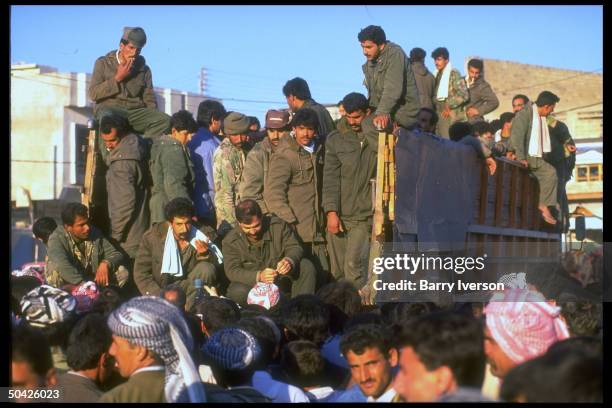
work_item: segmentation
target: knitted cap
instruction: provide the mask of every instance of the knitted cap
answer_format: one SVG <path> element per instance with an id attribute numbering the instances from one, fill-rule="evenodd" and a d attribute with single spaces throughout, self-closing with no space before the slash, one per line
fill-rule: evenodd
<path id="1" fill-rule="evenodd" d="M 484 310 L 486 317 L 486 324 L 492 336 L 508 357 L 518 364 L 544 354 L 554 342 L 569 338 L 569 332 L 565 323 L 560 317 L 560 308 L 549 304 L 542 295 L 536 292 L 524 289 L 510 289 L 495 294 Z"/>
<path id="2" fill-rule="evenodd" d="M 123 33 L 122 40 L 125 40 L 129 42 L 134 46 L 138 48 L 143 48 L 146 43 L 147 39 L 146 35 L 144 31 L 141 27 L 124 27 L 124 31 Z"/>
<path id="3" fill-rule="evenodd" d="M 60 289 L 46 285 L 42 285 L 30 291 L 22 298 L 20 303 L 22 315 L 24 316 L 31 326 L 42 328 L 58 323 L 62 322 L 75 315 L 77 306 L 77 301 L 72 295 Z"/>
<path id="4" fill-rule="evenodd" d="M 248 117 L 241 113 L 237 112 L 231 112 L 223 121 L 223 130 L 225 135 L 232 135 L 245 134 L 249 131 L 250 121 Z"/>
<path id="5" fill-rule="evenodd" d="M 259 282 L 249 291 L 247 298 L 247 304 L 256 304 L 264 307 L 269 310 L 270 308 L 278 303 L 280 296 L 280 291 L 278 287 L 274 284 L 270 284 Z"/>
<path id="6" fill-rule="evenodd" d="M 227 370 L 239 370 L 249 368 L 258 358 L 261 352 L 260 347 L 255 338 L 250 334 L 242 329 L 234 328 L 226 328 L 217 331 L 211 336 L 202 348 L 202 352 L 215 364 Z"/>

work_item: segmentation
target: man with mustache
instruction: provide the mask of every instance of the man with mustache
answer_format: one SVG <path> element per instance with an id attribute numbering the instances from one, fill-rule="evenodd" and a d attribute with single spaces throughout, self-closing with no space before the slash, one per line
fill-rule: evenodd
<path id="1" fill-rule="evenodd" d="M 276 149 L 281 138 L 289 134 L 289 114 L 287 111 L 269 110 L 266 115 L 266 129 L 267 137 L 263 140 L 255 145 L 248 155 L 243 172 L 243 179 L 240 185 L 240 195 L 242 199 L 255 199 L 265 214 L 269 213 L 268 208 L 263 197 L 264 186 L 268 173 L 270 156 Z"/>

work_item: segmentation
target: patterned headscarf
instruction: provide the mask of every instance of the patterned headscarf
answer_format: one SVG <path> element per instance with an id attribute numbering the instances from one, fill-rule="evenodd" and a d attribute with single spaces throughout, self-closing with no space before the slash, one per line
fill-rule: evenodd
<path id="1" fill-rule="evenodd" d="M 190 353 L 193 349 L 193 340 L 188 326 L 179 309 L 164 299 L 152 296 L 142 296 L 134 298 L 123 304 L 109 315 L 108 325 L 114 334 L 127 340 L 133 344 L 142 346 L 156 353 L 164 362 L 166 371 L 165 386 L 165 395 L 168 402 L 206 402 L 204 389 Z"/>
<path id="2" fill-rule="evenodd" d="M 75 315 L 77 306 L 77 301 L 73 296 L 63 290 L 46 285 L 42 285 L 28 292 L 20 301 L 21 310 L 22 314 L 32 327 L 44 328 L 54 324 L 62 322 Z"/>
<path id="3" fill-rule="evenodd" d="M 544 354 L 553 343 L 570 337 L 567 326 L 560 316 L 560 308 L 545 301 L 544 297 L 537 292 L 521 289 L 512 289 L 496 293 L 484 310 L 487 326 L 492 336 L 509 358 L 518 364 Z"/>

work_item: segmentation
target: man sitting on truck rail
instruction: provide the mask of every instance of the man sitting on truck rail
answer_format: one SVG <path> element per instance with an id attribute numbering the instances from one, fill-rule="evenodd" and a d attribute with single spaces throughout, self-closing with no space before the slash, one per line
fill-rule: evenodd
<path id="1" fill-rule="evenodd" d="M 125 27 L 118 49 L 109 52 L 96 60 L 89 89 L 89 98 L 95 102 L 94 114 L 98 119 L 110 112 L 115 112 L 127 118 L 133 130 L 147 138 L 163 135 L 170 130 L 170 117 L 157 109 L 157 104 L 153 86 L 151 70 L 146 64 L 145 59 L 140 53 L 147 40 L 144 30 L 139 27 Z"/>

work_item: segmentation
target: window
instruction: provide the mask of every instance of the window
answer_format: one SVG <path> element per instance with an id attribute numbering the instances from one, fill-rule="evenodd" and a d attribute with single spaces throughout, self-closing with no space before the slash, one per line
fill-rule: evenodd
<path id="1" fill-rule="evenodd" d="M 590 182 L 599 181 L 603 181 L 603 168 L 602 164 L 592 164 L 588 165 L 582 165 L 576 167 L 576 180 L 579 182 L 584 182 L 588 181 Z"/>

